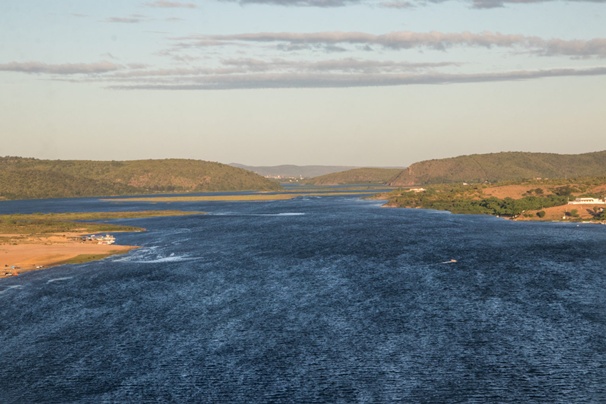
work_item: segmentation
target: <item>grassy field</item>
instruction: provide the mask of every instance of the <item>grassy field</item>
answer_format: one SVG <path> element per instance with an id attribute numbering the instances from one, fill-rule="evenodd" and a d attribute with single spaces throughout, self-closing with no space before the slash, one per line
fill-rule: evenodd
<path id="1" fill-rule="evenodd" d="M 78 232 L 89 233 L 119 231 L 140 231 L 145 230 L 138 227 L 106 223 L 97 223 L 92 221 L 156 217 L 175 216 L 202 214 L 204 212 L 189 212 L 173 210 L 167 211 L 148 211 L 126 212 L 99 212 L 77 213 L 55 213 L 45 214 L 41 213 L 27 214 L 0 215 L 0 233 L 13 235 L 24 234 L 42 234 L 68 232 Z"/>
<path id="2" fill-rule="evenodd" d="M 110 253 L 104 254 L 81 254 L 68 260 L 62 261 L 55 263 L 55 265 L 81 264 L 93 261 L 99 260 L 118 254 L 125 253 L 125 251 L 115 251 Z"/>

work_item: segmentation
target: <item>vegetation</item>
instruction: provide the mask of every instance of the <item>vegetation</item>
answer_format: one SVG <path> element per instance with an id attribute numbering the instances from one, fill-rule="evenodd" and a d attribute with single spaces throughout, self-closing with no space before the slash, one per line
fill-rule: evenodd
<path id="1" fill-rule="evenodd" d="M 525 179 L 547 178 L 554 179 L 606 176 L 606 151 L 574 155 L 565 155 L 542 153 L 508 152 L 501 153 L 469 155 L 452 158 L 424 161 L 413 164 L 402 172 L 388 184 L 394 186 L 407 186 L 425 184 L 434 184 L 460 182 L 474 183 L 491 182 L 498 182 L 510 180 L 519 181 Z"/>
<path id="2" fill-rule="evenodd" d="M 478 214 L 488 214 L 502 216 L 517 216 L 528 210 L 535 210 L 567 204 L 568 198 L 564 196 L 553 195 L 543 196 L 528 196 L 520 199 L 506 198 L 501 199 L 494 197 L 480 197 L 459 186 L 435 186 L 423 192 L 406 192 L 394 193 L 389 200 L 392 205 L 403 207 L 418 207 L 441 210 L 447 210 L 455 213 Z"/>
<path id="3" fill-rule="evenodd" d="M 242 168 L 256 173 L 263 176 L 280 179 L 291 178 L 310 178 L 332 173 L 344 171 L 355 168 L 351 166 L 334 166 L 312 165 L 306 165 L 302 166 L 292 165 L 264 166 L 250 166 L 234 163 L 230 163 L 231 166 Z"/>
<path id="4" fill-rule="evenodd" d="M 174 211 L 150 211 L 128 212 L 100 212 L 78 213 L 58 213 L 44 214 L 40 213 L 30 214 L 22 214 L 0 215 L 0 234 L 41 234 L 71 232 L 93 233 L 102 232 L 127 231 L 142 231 L 142 228 L 131 226 L 107 223 L 87 222 L 90 221 L 95 221 L 119 219 L 125 219 L 168 216 L 179 216 L 195 214 L 202 214 L 202 212 L 194 212 Z"/>
<path id="5" fill-rule="evenodd" d="M 452 184 L 441 184 L 431 185 L 424 189 L 408 189 L 395 191 L 381 196 L 388 199 L 388 205 L 396 207 L 421 208 L 447 210 L 454 213 L 475 214 L 486 214 L 516 218 L 521 215 L 528 218 L 536 217 L 542 220 L 546 215 L 545 209 L 553 207 L 567 205 L 569 200 L 581 196 L 604 198 L 606 191 L 606 178 L 586 178 L 576 180 L 546 181 L 542 182 L 542 187 L 536 187 L 538 181 L 517 184 L 525 185 L 526 191 L 518 198 L 507 197 L 499 198 L 490 194 L 496 189 L 509 187 L 513 185 L 512 181 L 493 185 L 489 187 L 485 184 L 456 185 Z M 602 208 L 595 207 L 588 210 L 592 219 L 603 220 L 605 215 Z M 572 208 L 564 214 L 573 219 L 581 217 L 577 208 Z"/>
<path id="6" fill-rule="evenodd" d="M 175 193 L 252 190 L 279 190 L 280 185 L 249 171 L 219 163 L 182 159 L 119 161 L 40 160 L 31 158 L 5 157 L 0 159 L 0 199 L 24 199 L 128 195 L 158 193 Z"/>
<path id="7" fill-rule="evenodd" d="M 319 176 L 306 181 L 308 184 L 323 185 L 354 184 L 372 183 L 398 187 L 417 185 L 457 183 L 502 183 L 506 181 L 518 182 L 540 178 L 560 180 L 568 178 L 593 177 L 606 177 L 606 151 L 574 155 L 566 155 L 543 153 L 509 152 L 471 155 L 417 162 L 405 169 L 359 168 L 341 172 Z M 540 196 L 543 189 L 538 187 L 534 196 Z"/>
<path id="8" fill-rule="evenodd" d="M 353 184 L 386 184 L 395 179 L 402 171 L 402 169 L 378 168 L 358 168 L 341 172 L 324 175 L 312 178 L 306 181 L 306 183 L 316 185 L 330 185 Z"/>
<path id="9" fill-rule="evenodd" d="M 127 251 L 114 251 L 104 254 L 81 254 L 77 256 L 67 260 L 54 263 L 54 265 L 80 264 L 103 259 L 118 253 L 124 253 Z"/>

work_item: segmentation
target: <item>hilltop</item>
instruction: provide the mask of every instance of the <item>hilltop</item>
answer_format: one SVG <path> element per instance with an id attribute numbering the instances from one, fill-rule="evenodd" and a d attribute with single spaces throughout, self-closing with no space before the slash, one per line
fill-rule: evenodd
<path id="1" fill-rule="evenodd" d="M 606 175 L 606 151 L 572 155 L 545 153 L 517 152 L 507 152 L 467 155 L 449 158 L 428 160 L 415 163 L 404 169 L 392 168 L 358 168 L 314 177 L 304 182 L 315 185 L 331 185 L 373 183 L 396 187 L 404 187 L 417 185 L 457 183 L 474 183 L 512 181 L 541 178 L 551 178 L 555 179 L 566 178 L 597 177 Z"/>
<path id="2" fill-rule="evenodd" d="M 395 179 L 403 170 L 399 168 L 358 168 L 345 171 L 328 174 L 312 178 L 306 181 L 306 183 L 316 185 L 329 185 L 352 184 L 385 184 Z"/>
<path id="3" fill-rule="evenodd" d="M 569 155 L 547 153 L 507 152 L 469 155 L 450 158 L 424 161 L 412 164 L 387 185 L 398 187 L 416 185 L 460 182 L 479 183 L 487 181 L 492 182 L 538 178 L 562 178 L 606 176 L 606 151 Z"/>
<path id="4" fill-rule="evenodd" d="M 252 172 L 220 163 L 196 160 L 178 159 L 121 161 L 51 160 L 43 160 L 31 158 L 11 157 L 1 157 L 0 162 L 0 199 L 26 199 L 105 196 L 159 193 L 178 193 L 220 191 L 263 190 L 280 190 L 279 185 Z"/>
<path id="5" fill-rule="evenodd" d="M 354 168 L 350 166 L 335 166 L 313 165 L 303 165 L 305 166 L 291 165 L 263 166 L 249 166 L 235 163 L 231 163 L 230 165 L 236 167 L 245 169 L 256 173 L 265 177 L 274 178 L 309 178 L 347 170 Z"/>

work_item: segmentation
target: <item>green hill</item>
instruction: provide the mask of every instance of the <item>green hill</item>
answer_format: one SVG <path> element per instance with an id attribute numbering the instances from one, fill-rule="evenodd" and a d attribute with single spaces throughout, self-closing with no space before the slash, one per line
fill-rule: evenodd
<path id="1" fill-rule="evenodd" d="M 218 163 L 195 160 L 177 159 L 124 161 L 47 160 L 14 157 L 0 158 L 0 199 L 22 199 L 124 195 L 158 193 L 179 193 L 217 191 L 263 190 L 274 190 L 281 189 L 279 185 L 252 172 Z"/>
<path id="2" fill-rule="evenodd" d="M 316 185 L 330 185 L 353 184 L 385 184 L 389 182 L 402 172 L 402 169 L 396 168 L 358 168 L 345 171 L 320 176 L 312 178 L 306 181 L 306 183 Z"/>
<path id="3" fill-rule="evenodd" d="M 468 155 L 451 158 L 423 161 L 413 164 L 388 183 L 392 186 L 406 186 L 426 184 L 461 182 L 491 182 L 537 178 L 560 178 L 606 176 L 606 151 L 573 155 L 566 155 L 546 153 L 510 152 Z"/>
<path id="4" fill-rule="evenodd" d="M 356 168 L 352 166 L 335 166 L 307 165 L 302 166 L 294 165 L 262 166 L 249 166 L 235 163 L 231 163 L 230 165 L 236 167 L 245 169 L 266 177 L 280 178 L 295 177 L 309 178 Z"/>

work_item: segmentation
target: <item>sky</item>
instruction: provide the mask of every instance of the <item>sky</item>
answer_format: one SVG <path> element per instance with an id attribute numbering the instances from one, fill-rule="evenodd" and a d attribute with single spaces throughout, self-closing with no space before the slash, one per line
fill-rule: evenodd
<path id="1" fill-rule="evenodd" d="M 406 166 L 418 161 L 469 154 L 521 151 L 573 154 L 606 150 L 606 0 L 103 0 L 0 0 L 0 156 L 19 156 L 49 159 L 127 160 L 155 158 L 186 158 L 253 165 L 308 164 L 366 166 Z"/>

